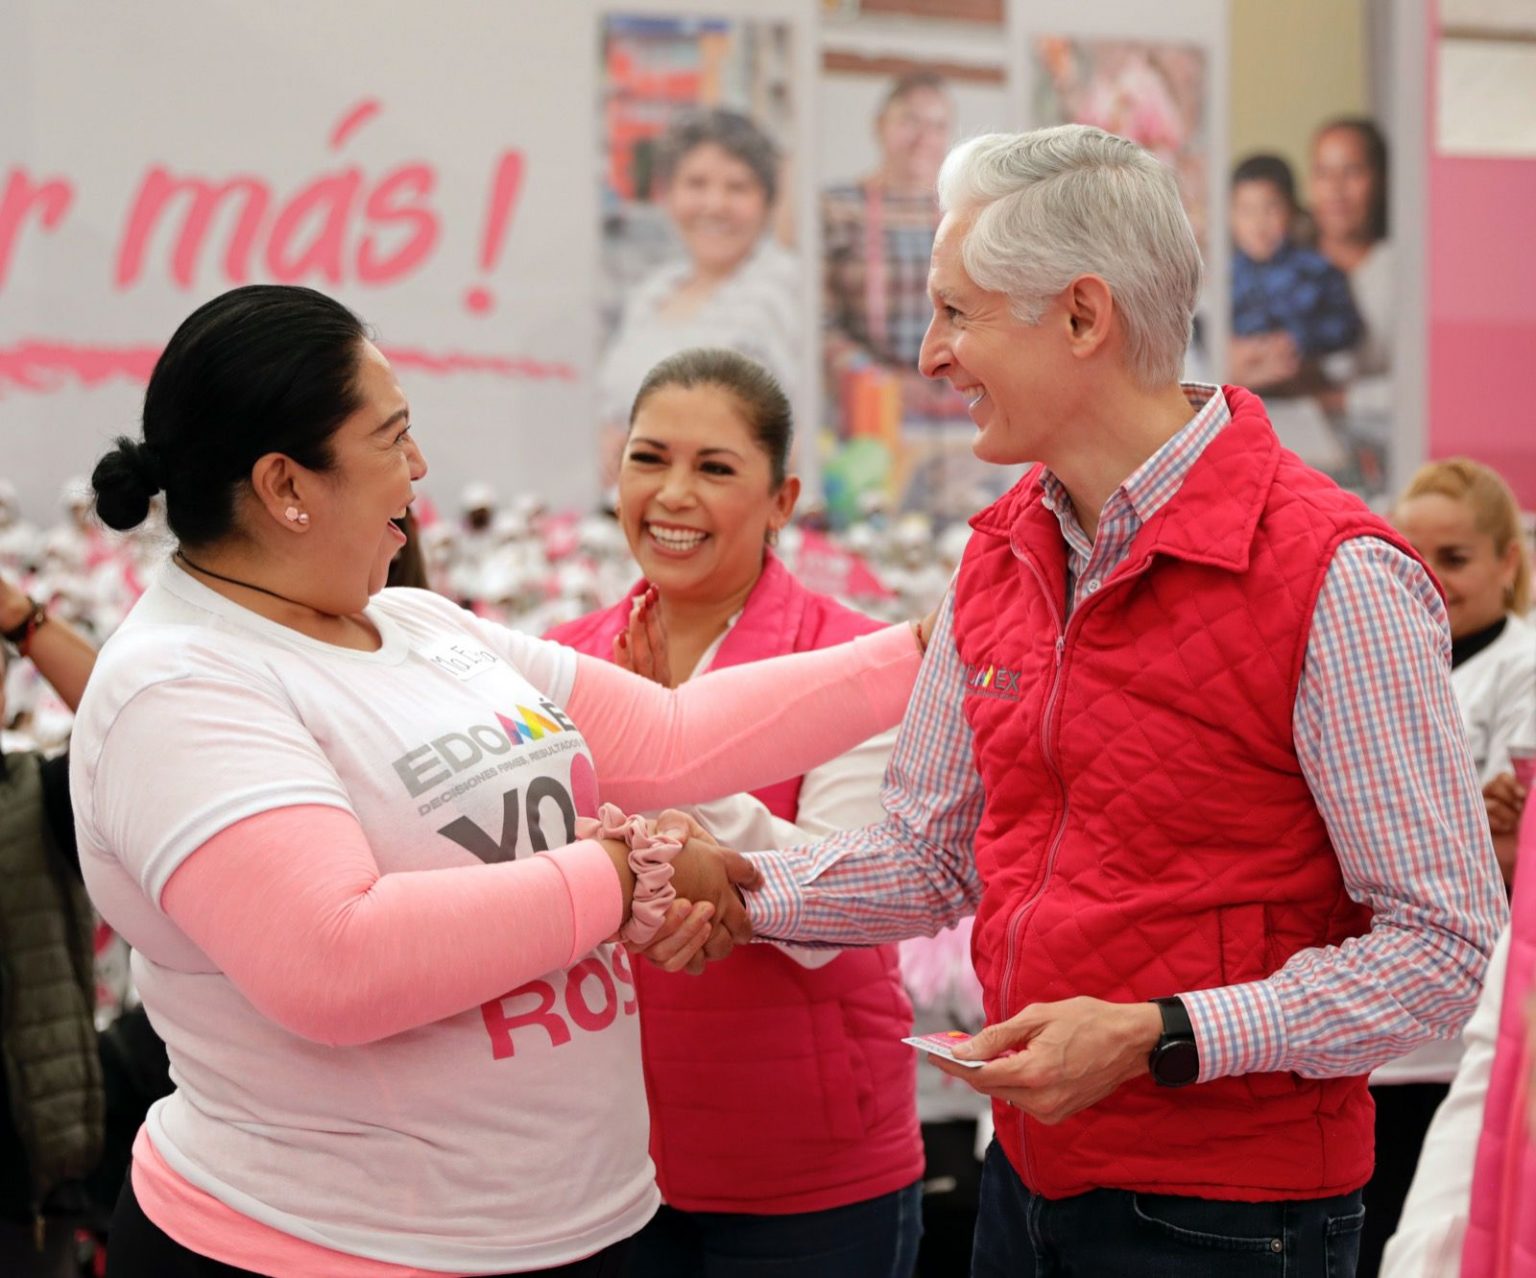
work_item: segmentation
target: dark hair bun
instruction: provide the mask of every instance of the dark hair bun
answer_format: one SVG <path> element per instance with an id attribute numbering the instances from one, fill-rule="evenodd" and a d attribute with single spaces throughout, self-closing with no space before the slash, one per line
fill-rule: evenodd
<path id="1" fill-rule="evenodd" d="M 97 514 L 105 525 L 118 530 L 128 530 L 140 524 L 147 516 L 152 497 L 164 487 L 161 469 L 153 448 L 121 435 L 114 448 L 101 457 L 92 474 L 91 481 L 95 494 Z"/>

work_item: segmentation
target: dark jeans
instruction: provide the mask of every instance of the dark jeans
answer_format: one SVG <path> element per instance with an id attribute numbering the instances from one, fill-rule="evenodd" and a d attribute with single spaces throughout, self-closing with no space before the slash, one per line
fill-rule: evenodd
<path id="1" fill-rule="evenodd" d="M 628 1278 L 909 1278 L 915 1262 L 921 1226 L 921 1183 L 916 1183 L 899 1191 L 862 1202 L 820 1211 L 781 1215 L 680 1211 L 664 1206 L 636 1238 Z"/>
<path id="2" fill-rule="evenodd" d="M 1362 1238 L 1358 1278 L 1376 1278 L 1387 1241 L 1395 1233 L 1431 1120 L 1450 1087 L 1439 1082 L 1374 1086 L 1369 1089 L 1376 1106 L 1375 1120 L 1376 1158 L 1372 1178 L 1362 1190 L 1367 1214 Z"/>
<path id="3" fill-rule="evenodd" d="M 107 1249 L 107 1278 L 263 1278 L 252 1272 L 196 1253 L 174 1241 L 142 1212 L 127 1178 L 118 1201 Z M 497 1277 L 508 1278 L 621 1278 L 631 1241 L 625 1240 L 595 1255 L 564 1266 Z"/>
<path id="4" fill-rule="evenodd" d="M 1245 1203 L 1099 1189 L 1065 1199 L 1047 1200 L 1026 1190 L 995 1140 L 986 1154 L 972 1273 L 975 1278 L 1126 1278 L 1353 1278 L 1364 1212 L 1359 1192 L 1325 1199 L 1258 1203 Z"/>

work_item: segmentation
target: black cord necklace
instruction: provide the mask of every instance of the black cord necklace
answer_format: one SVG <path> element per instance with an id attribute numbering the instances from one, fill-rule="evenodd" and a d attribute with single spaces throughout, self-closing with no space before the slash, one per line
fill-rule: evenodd
<path id="1" fill-rule="evenodd" d="M 179 548 L 175 553 L 174 557 L 199 574 L 267 595 L 313 612 L 321 611 L 307 604 L 259 585 L 230 577 L 198 565 L 189 559 Z"/>

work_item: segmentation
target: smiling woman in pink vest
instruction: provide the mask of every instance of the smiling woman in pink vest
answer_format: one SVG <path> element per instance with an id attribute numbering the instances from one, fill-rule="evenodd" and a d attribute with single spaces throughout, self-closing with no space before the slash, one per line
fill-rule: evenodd
<path id="1" fill-rule="evenodd" d="M 632 1275 L 758 1272 L 756 1265 L 796 1264 L 798 1278 L 855 1274 L 906 1278 L 916 1257 L 923 1162 L 911 1052 L 899 1042 L 913 1021 L 893 946 L 845 951 L 763 946 L 745 948 L 701 977 L 638 969 L 644 1067 L 653 1123 L 651 1149 L 666 1206 L 641 1236 Z M 619 659 L 673 686 L 705 671 L 834 644 L 879 628 L 878 623 L 800 585 L 769 548 L 795 508 L 800 480 L 785 473 L 792 425 L 785 395 L 764 369 L 732 351 L 688 350 L 655 366 L 637 394 L 619 479 L 620 522 L 645 577 L 625 601 L 551 631 L 550 637 L 586 653 Z M 878 788 L 891 741 L 884 735 L 799 778 L 700 807 L 697 816 L 728 846 L 789 846 L 879 817 Z M 635 604 L 654 599 L 666 636 L 654 652 L 635 653 L 628 634 Z"/>

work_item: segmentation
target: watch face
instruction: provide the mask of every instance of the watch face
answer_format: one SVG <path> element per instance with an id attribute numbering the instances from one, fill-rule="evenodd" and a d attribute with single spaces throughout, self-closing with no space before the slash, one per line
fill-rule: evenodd
<path id="1" fill-rule="evenodd" d="M 1198 1075 L 1199 1068 L 1198 1051 L 1194 1042 L 1187 1040 L 1177 1040 L 1164 1044 L 1156 1050 L 1152 1064 L 1152 1073 L 1157 1083 L 1163 1086 L 1174 1087 L 1184 1086 L 1194 1082 Z"/>

